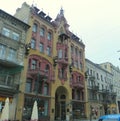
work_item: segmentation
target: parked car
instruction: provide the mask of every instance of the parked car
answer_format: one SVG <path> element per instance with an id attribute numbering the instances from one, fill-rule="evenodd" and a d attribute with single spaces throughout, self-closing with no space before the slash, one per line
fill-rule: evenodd
<path id="1" fill-rule="evenodd" d="M 98 120 L 99 121 L 120 121 L 120 114 L 110 114 L 108 115 L 100 116 Z"/>

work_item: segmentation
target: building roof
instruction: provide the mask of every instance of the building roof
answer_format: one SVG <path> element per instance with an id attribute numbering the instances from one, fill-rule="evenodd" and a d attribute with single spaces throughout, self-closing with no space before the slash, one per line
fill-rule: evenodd
<path id="1" fill-rule="evenodd" d="M 15 17 L 0 9 L 0 17 L 9 19 L 9 20 L 21 25 L 24 29 L 29 29 L 30 27 L 31 26 L 27 24 Z"/>

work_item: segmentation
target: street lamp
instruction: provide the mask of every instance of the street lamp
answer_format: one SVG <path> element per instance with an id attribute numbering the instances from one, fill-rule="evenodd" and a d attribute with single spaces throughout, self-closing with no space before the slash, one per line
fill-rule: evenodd
<path id="1" fill-rule="evenodd" d="M 25 45 L 25 54 L 27 57 L 31 48 L 31 43 L 29 43 Z"/>

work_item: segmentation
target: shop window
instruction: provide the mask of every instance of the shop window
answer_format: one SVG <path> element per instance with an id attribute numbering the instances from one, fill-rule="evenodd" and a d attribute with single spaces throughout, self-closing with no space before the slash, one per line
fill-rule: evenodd
<path id="1" fill-rule="evenodd" d="M 48 100 L 40 100 L 38 103 L 38 115 L 39 117 L 43 116 L 47 116 L 48 114 Z"/>

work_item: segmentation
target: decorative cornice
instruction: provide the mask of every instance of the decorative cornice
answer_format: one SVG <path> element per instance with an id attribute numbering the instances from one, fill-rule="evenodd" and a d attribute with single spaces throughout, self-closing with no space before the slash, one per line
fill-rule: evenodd
<path id="1" fill-rule="evenodd" d="M 19 24 L 26 30 L 30 28 L 30 25 L 27 24 L 13 16 L 0 9 L 0 17 L 4 19 L 6 19 L 10 21 L 15 25 L 18 24 L 19 26 Z"/>

